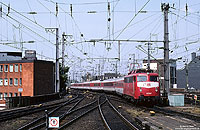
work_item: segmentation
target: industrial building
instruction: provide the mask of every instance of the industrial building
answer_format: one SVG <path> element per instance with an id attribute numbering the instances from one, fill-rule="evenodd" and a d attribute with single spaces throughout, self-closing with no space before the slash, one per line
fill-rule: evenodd
<path id="1" fill-rule="evenodd" d="M 177 70 L 177 80 L 178 88 L 182 88 L 195 89 L 200 89 L 200 79 L 199 81 L 200 73 L 200 56 L 197 56 L 195 52 L 194 51 L 191 55 L 191 60 L 188 64 L 186 61 L 185 66 L 183 69 Z"/>
<path id="2" fill-rule="evenodd" d="M 5 101 L 6 97 L 23 96 L 33 96 L 45 94 L 50 94 L 55 92 L 54 83 L 54 63 L 50 61 L 37 60 L 35 51 L 30 50 L 25 52 L 25 56 L 23 59 L 19 60 L 15 60 L 14 61 L 13 56 L 5 58 L 4 59 L 8 59 L 2 61 L 0 58 L 0 104 L 5 104 Z M 8 56 L 4 55 L 4 57 Z"/>

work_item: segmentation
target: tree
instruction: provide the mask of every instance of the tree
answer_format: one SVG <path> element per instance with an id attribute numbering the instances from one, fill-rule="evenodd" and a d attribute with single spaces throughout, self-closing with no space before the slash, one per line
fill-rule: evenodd
<path id="1" fill-rule="evenodd" d="M 60 92 L 65 93 L 66 91 L 66 84 L 68 80 L 68 76 L 69 68 L 68 66 L 64 66 L 62 69 L 61 64 L 59 64 L 60 70 L 59 68 L 60 72 L 59 70 L 60 78 Z"/>

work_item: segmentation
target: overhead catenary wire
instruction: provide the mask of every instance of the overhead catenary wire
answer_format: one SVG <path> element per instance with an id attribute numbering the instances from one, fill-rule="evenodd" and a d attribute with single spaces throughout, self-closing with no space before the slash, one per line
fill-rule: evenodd
<path id="1" fill-rule="evenodd" d="M 131 25 L 131 23 L 135 18 L 144 8 L 150 1 L 151 0 L 148 0 L 142 7 L 134 16 L 122 30 L 117 36 L 117 37 L 114 38 L 117 39 L 125 30 L 129 25 L 130 23 Z"/>

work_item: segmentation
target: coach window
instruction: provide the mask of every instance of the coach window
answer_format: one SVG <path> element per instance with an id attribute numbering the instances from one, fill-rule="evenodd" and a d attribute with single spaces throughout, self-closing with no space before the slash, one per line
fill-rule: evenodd
<path id="1" fill-rule="evenodd" d="M 4 86 L 7 86 L 8 84 L 8 79 L 6 77 L 4 80 Z"/>
<path id="2" fill-rule="evenodd" d="M 3 65 L 0 65 L 0 72 L 3 72 Z"/>
<path id="3" fill-rule="evenodd" d="M 125 79 L 124 77 L 124 82 L 127 83 L 128 83 L 128 77 L 126 77 Z"/>
<path id="4" fill-rule="evenodd" d="M 18 72 L 18 64 L 15 64 L 15 72 Z"/>
<path id="5" fill-rule="evenodd" d="M 8 65 L 4 65 L 4 71 L 7 72 L 8 72 Z"/>
<path id="6" fill-rule="evenodd" d="M 129 77 L 129 83 L 133 83 L 133 77 Z"/>
<path id="7" fill-rule="evenodd" d="M 150 81 L 152 81 L 157 82 L 158 80 L 158 76 L 150 76 Z"/>
<path id="8" fill-rule="evenodd" d="M 135 83 L 136 81 L 136 77 L 134 75 L 133 80 Z"/>
<path id="9" fill-rule="evenodd" d="M 113 83 L 104 83 L 104 86 L 113 86 Z"/>
<path id="10" fill-rule="evenodd" d="M 142 82 L 147 81 L 147 76 L 137 76 L 137 80 L 138 82 Z"/>
<path id="11" fill-rule="evenodd" d="M 3 80 L 4 79 L 0 78 L 0 86 L 3 86 Z"/>
<path id="12" fill-rule="evenodd" d="M 11 64 L 9 69 L 11 73 L 12 71 L 13 73 L 13 64 Z"/>

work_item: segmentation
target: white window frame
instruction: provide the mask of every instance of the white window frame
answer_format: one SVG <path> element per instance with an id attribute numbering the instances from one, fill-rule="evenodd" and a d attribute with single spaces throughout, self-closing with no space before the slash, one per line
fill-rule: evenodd
<path id="1" fill-rule="evenodd" d="M 13 72 L 13 64 L 10 64 L 9 67 L 9 71 L 12 72 Z"/>
<path id="2" fill-rule="evenodd" d="M 13 86 L 13 78 L 10 78 L 9 79 L 9 85 L 12 86 Z M 12 79 L 12 85 L 11 83 L 11 79 Z"/>
<path id="3" fill-rule="evenodd" d="M 3 80 L 4 79 L 0 78 L 0 86 L 3 86 Z"/>
<path id="4" fill-rule="evenodd" d="M 22 83 L 22 78 L 20 78 L 19 84 L 21 87 Z"/>
<path id="5" fill-rule="evenodd" d="M 8 86 L 8 78 L 5 78 L 4 81 L 4 86 Z"/>
<path id="6" fill-rule="evenodd" d="M 15 72 L 18 72 L 18 64 L 15 64 Z"/>
<path id="7" fill-rule="evenodd" d="M 0 65 L 0 72 L 3 72 L 3 65 Z"/>
<path id="8" fill-rule="evenodd" d="M 0 100 L 3 100 L 3 93 L 0 93 Z"/>
<path id="9" fill-rule="evenodd" d="M 8 94 L 6 93 L 4 93 L 4 99 L 5 101 L 7 96 L 8 98 Z"/>
<path id="10" fill-rule="evenodd" d="M 8 65 L 4 65 L 4 72 L 8 72 Z"/>
<path id="11" fill-rule="evenodd" d="M 18 95 L 18 93 L 14 93 L 14 97 L 17 97 Z"/>
<path id="12" fill-rule="evenodd" d="M 20 72 L 22 72 L 22 64 L 20 64 Z"/>
<path id="13" fill-rule="evenodd" d="M 14 85 L 17 86 L 18 86 L 18 78 L 14 78 Z M 17 81 L 17 82 L 16 83 L 16 81 Z"/>
<path id="14" fill-rule="evenodd" d="M 9 97 L 13 97 L 13 93 L 10 92 L 9 95 Z"/>

